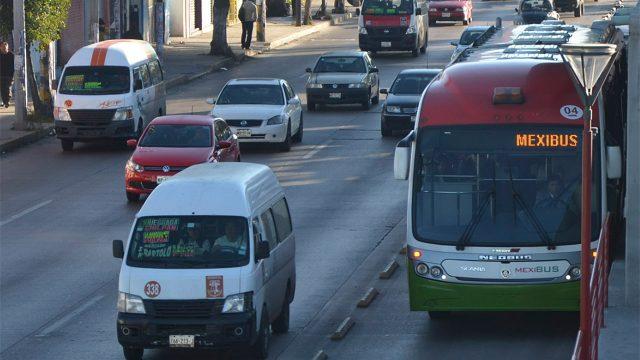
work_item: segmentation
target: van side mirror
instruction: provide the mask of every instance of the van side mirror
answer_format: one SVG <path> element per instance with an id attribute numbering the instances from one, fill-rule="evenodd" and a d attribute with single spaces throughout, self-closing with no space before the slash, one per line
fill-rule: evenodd
<path id="1" fill-rule="evenodd" d="M 213 98 L 208 98 L 206 99 L 206 103 L 210 105 L 215 105 L 216 103 L 216 98 L 211 97 Z"/>
<path id="2" fill-rule="evenodd" d="M 389 93 L 388 89 L 384 88 L 382 88 L 381 90 L 380 88 L 380 93 L 383 94 L 387 94 Z"/>
<path id="3" fill-rule="evenodd" d="M 270 247 L 268 242 L 264 241 L 258 241 L 256 247 L 255 256 L 256 260 L 264 259 L 270 257 Z"/>
<path id="4" fill-rule="evenodd" d="M 122 259 L 124 256 L 124 245 L 122 240 L 113 240 L 112 245 L 112 249 L 113 257 Z"/>
<path id="5" fill-rule="evenodd" d="M 131 148 L 135 148 L 137 145 L 137 140 L 135 139 L 128 139 L 126 142 L 127 146 Z"/>
<path id="6" fill-rule="evenodd" d="M 307 68 L 306 67 L 305 72 L 310 73 L 312 73 L 312 69 L 311 68 Z"/>
<path id="7" fill-rule="evenodd" d="M 408 180 L 410 161 L 411 145 L 415 137 L 415 133 L 413 130 L 397 144 L 394 155 L 394 178 L 398 180 Z"/>
<path id="8" fill-rule="evenodd" d="M 618 146 L 607 146 L 606 151 L 607 171 L 607 175 L 608 179 L 620 179 L 622 175 L 622 157 L 621 148 Z"/>
<path id="9" fill-rule="evenodd" d="M 422 15 L 422 13 L 421 8 L 417 8 L 415 11 L 415 15 Z"/>
<path id="10" fill-rule="evenodd" d="M 379 71 L 379 69 L 375 67 L 373 67 L 370 69 L 370 73 L 378 73 Z"/>
<path id="11" fill-rule="evenodd" d="M 360 16 L 361 12 L 360 13 L 360 8 L 356 8 L 355 12 L 356 16 Z"/>
<path id="12" fill-rule="evenodd" d="M 142 80 L 140 79 L 136 79 L 134 83 L 134 91 L 137 91 L 142 89 L 143 87 Z"/>

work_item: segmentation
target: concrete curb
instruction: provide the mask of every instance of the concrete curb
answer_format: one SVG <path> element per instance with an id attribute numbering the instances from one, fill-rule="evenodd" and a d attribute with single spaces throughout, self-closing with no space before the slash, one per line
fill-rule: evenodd
<path id="1" fill-rule="evenodd" d="M 205 70 L 201 72 L 191 75 L 182 74 L 175 77 L 164 82 L 167 90 L 175 87 L 181 85 L 185 84 L 200 78 L 218 70 L 224 67 L 228 67 L 232 66 L 236 62 L 242 62 L 245 58 L 245 54 L 240 54 L 235 58 L 226 58 L 219 60 L 215 62 Z"/>
<path id="2" fill-rule="evenodd" d="M 347 317 L 339 326 L 336 330 L 331 336 L 330 339 L 335 341 L 338 340 L 342 340 L 346 335 L 355 323 L 353 319 L 351 317 Z"/>
<path id="3" fill-rule="evenodd" d="M 306 29 L 295 33 L 285 37 L 271 41 L 265 50 L 275 49 L 275 48 L 279 47 L 288 43 L 318 32 L 330 26 L 330 21 L 326 21 Z"/>
<path id="4" fill-rule="evenodd" d="M 379 293 L 378 289 L 371 287 L 359 301 L 356 306 L 360 308 L 365 308 L 369 306 Z"/>
<path id="5" fill-rule="evenodd" d="M 52 133 L 53 125 L 47 125 L 41 129 L 34 130 L 22 136 L 8 141 L 0 145 L 0 154 L 3 154 L 39 140 L 48 136 Z"/>
<path id="6" fill-rule="evenodd" d="M 399 266 L 395 259 L 388 264 L 382 272 L 380 272 L 379 277 L 381 279 L 388 279 L 392 276 L 395 271 Z"/>

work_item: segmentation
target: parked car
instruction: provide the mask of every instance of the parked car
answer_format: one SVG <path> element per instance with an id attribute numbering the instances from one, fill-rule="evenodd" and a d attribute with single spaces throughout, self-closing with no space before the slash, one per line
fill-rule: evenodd
<path id="1" fill-rule="evenodd" d="M 224 120 L 207 116 L 195 115 L 174 115 L 156 118 L 148 125 L 139 141 L 135 139 L 128 140 L 127 144 L 135 149 L 125 167 L 125 188 L 128 201 L 137 201 L 142 194 L 149 194 L 161 183 L 177 173 L 194 164 L 210 162 L 224 162 L 241 161 L 241 156 L 237 139 Z"/>
<path id="2" fill-rule="evenodd" d="M 361 104 L 364 109 L 369 109 L 371 105 L 379 103 L 379 83 L 378 68 L 374 66 L 373 62 L 368 53 L 361 51 L 336 51 L 323 54 L 317 61 L 313 69 L 307 67 L 306 72 L 310 74 L 306 87 L 307 107 L 308 111 L 315 111 L 317 105 L 330 104 Z"/>
<path id="3" fill-rule="evenodd" d="M 574 17 L 581 17 L 584 13 L 584 0 L 554 0 L 554 10 L 558 12 L 573 12 Z"/>
<path id="4" fill-rule="evenodd" d="M 407 131 L 413 129 L 417 113 L 421 95 L 426 87 L 439 73 L 441 69 L 410 69 L 399 72 L 390 89 L 382 89 L 380 93 L 387 94 L 381 113 L 381 133 L 383 137 L 387 136 L 391 136 L 394 130 Z"/>
<path id="5" fill-rule="evenodd" d="M 522 24 L 539 24 L 547 20 L 559 20 L 559 14 L 554 9 L 554 5 L 552 0 L 521 0 L 517 9 L 516 7 L 516 13 L 520 14 Z"/>
<path id="6" fill-rule="evenodd" d="M 453 21 L 457 22 L 461 21 L 465 26 L 472 22 L 473 14 L 473 5 L 471 0 L 431 0 L 429 3 L 429 24 L 434 24 L 438 21 Z"/>
<path id="7" fill-rule="evenodd" d="M 210 113 L 214 117 L 224 118 L 241 143 L 276 143 L 282 151 L 289 151 L 293 142 L 302 142 L 304 128 L 301 102 L 290 84 L 282 79 L 263 78 L 265 79 L 232 79 L 223 87 L 217 98 L 211 98 L 206 101 L 214 106 Z"/>
<path id="8" fill-rule="evenodd" d="M 245 348 L 261 359 L 267 359 L 271 333 L 285 333 L 289 331 L 290 304 L 294 299 L 296 290 L 295 237 L 286 196 L 273 171 L 265 165 L 245 163 L 196 164 L 162 184 L 149 197 L 135 217 L 129 241 L 115 240 L 112 246 L 113 257 L 123 259 L 119 275 L 116 329 L 126 360 L 141 360 L 145 348 L 185 348 L 206 349 Z M 175 358 L 183 358 L 182 353 L 176 353 Z"/>
<path id="9" fill-rule="evenodd" d="M 488 30 L 492 26 L 469 26 L 462 32 L 459 42 L 451 42 L 451 45 L 456 47 L 451 57 L 452 60 L 460 53 L 464 51 L 466 48 L 470 47 L 475 40 Z"/>

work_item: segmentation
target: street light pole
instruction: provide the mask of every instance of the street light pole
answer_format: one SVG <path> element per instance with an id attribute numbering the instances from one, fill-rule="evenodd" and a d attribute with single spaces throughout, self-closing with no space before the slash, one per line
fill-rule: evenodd
<path id="1" fill-rule="evenodd" d="M 591 274 L 591 203 L 592 155 L 593 140 L 592 119 L 592 109 L 590 105 L 584 107 L 583 118 L 582 170 L 581 195 L 581 258 L 580 313 L 580 330 L 584 339 L 591 339 L 591 297 L 589 285 Z M 589 354 L 590 341 L 582 341 L 582 354 Z"/>

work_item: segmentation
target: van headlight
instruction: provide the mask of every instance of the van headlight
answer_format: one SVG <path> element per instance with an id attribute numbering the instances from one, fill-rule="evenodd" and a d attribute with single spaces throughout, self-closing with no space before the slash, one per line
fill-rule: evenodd
<path id="1" fill-rule="evenodd" d="M 347 86 L 350 88 L 364 88 L 366 85 L 362 83 L 352 83 Z"/>
<path id="2" fill-rule="evenodd" d="M 284 117 L 281 115 L 276 115 L 278 116 L 274 116 L 268 119 L 267 124 L 268 125 L 273 125 L 282 124 L 284 121 Z"/>
<path id="3" fill-rule="evenodd" d="M 252 310 L 252 302 L 253 292 L 247 292 L 243 293 L 231 295 L 226 298 L 223 306 L 222 313 L 238 313 Z"/>
<path id="4" fill-rule="evenodd" d="M 307 88 L 315 89 L 318 88 L 322 88 L 322 84 L 312 83 L 308 83 L 307 86 Z"/>
<path id="5" fill-rule="evenodd" d="M 128 120 L 133 118 L 133 111 L 131 106 L 127 107 L 118 108 L 114 115 L 112 120 L 115 121 L 121 121 Z"/>
<path id="6" fill-rule="evenodd" d="M 121 313 L 125 313 L 144 314 L 146 313 L 143 301 L 141 297 L 122 292 L 119 292 L 117 303 L 117 311 Z"/>
<path id="7" fill-rule="evenodd" d="M 365 27 L 361 27 L 359 30 L 359 34 L 366 35 L 368 34 L 367 29 Z"/>
<path id="8" fill-rule="evenodd" d="M 60 121 L 71 121 L 71 118 L 66 108 L 62 107 L 54 107 L 54 119 Z"/>
<path id="9" fill-rule="evenodd" d="M 416 29 L 415 26 L 409 26 L 406 31 L 406 34 L 414 34 L 416 33 Z"/>

